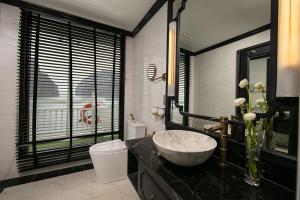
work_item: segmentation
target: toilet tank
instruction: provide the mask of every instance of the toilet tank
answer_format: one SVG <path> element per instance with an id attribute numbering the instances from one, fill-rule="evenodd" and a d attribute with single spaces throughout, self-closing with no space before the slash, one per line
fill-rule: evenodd
<path id="1" fill-rule="evenodd" d="M 146 125 L 144 123 L 137 121 L 128 121 L 127 136 L 127 140 L 139 138 L 145 137 L 146 133 Z"/>

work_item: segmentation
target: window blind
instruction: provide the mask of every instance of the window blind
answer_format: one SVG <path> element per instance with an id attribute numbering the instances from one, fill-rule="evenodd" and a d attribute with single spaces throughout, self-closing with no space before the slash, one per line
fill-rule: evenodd
<path id="1" fill-rule="evenodd" d="M 179 62 L 179 72 L 178 93 L 178 104 L 182 106 L 183 106 L 185 112 L 186 111 L 187 112 L 189 108 L 190 78 L 191 62 L 191 59 L 189 55 L 182 52 L 180 53 Z M 182 124 L 187 124 L 187 119 L 184 117 L 179 113 L 179 110 L 175 105 L 173 101 L 171 106 L 172 110 L 172 113 L 171 118 L 172 122 Z"/>
<path id="2" fill-rule="evenodd" d="M 123 137 L 123 124 L 122 120 L 123 110 L 123 93 L 124 49 L 125 41 L 122 35 L 98 29 L 61 18 L 55 18 L 46 14 L 23 10 L 21 14 L 19 44 L 20 42 L 19 55 L 19 121 L 17 143 L 18 159 L 17 163 L 19 171 L 25 171 L 57 164 L 89 158 L 88 148 L 96 143 Z"/>

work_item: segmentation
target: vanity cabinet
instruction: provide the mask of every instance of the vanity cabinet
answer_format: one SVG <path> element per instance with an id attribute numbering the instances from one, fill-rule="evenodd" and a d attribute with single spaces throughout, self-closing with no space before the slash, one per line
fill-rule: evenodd
<path id="1" fill-rule="evenodd" d="M 201 165 L 194 167 L 180 167 L 170 163 L 157 155 L 157 151 L 153 143 L 152 138 L 140 138 L 142 139 L 129 140 L 125 142 L 128 148 L 128 176 L 136 190 L 142 200 L 213 200 L 217 199 L 230 200 L 230 199 L 239 200 L 295 200 L 295 192 L 272 182 L 262 179 L 260 187 L 253 187 L 244 182 L 244 170 L 228 163 L 228 167 L 220 167 L 219 162 L 217 157 L 213 157 Z"/>
<path id="2" fill-rule="evenodd" d="M 171 200 L 159 186 L 151 176 L 145 169 L 142 164 L 139 164 L 138 179 L 138 193 L 142 200 Z"/>

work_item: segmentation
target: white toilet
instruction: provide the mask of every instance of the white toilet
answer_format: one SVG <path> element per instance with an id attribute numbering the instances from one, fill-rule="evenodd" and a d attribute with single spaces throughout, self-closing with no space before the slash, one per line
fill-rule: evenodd
<path id="1" fill-rule="evenodd" d="M 89 148 L 89 151 L 94 167 L 98 180 L 104 183 L 114 182 L 120 180 L 127 178 L 127 148 L 124 142 L 119 139 L 114 140 L 95 144 Z M 131 137 L 127 139 L 133 139 L 145 136 L 145 124 L 138 122 L 133 123 L 128 123 L 128 136 Z"/>
<path id="2" fill-rule="evenodd" d="M 125 144 L 119 139 L 114 140 L 95 144 L 90 147 L 89 151 L 94 167 L 98 180 L 104 183 L 112 182 L 127 178 L 127 148 Z"/>
<path id="3" fill-rule="evenodd" d="M 146 125 L 142 122 L 137 121 L 133 120 L 131 120 L 126 123 L 128 123 L 127 128 L 127 140 L 135 139 L 137 138 L 141 138 L 146 136 Z"/>

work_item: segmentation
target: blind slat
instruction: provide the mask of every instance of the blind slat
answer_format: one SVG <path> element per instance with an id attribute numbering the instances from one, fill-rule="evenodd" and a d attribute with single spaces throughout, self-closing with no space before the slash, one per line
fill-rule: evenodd
<path id="1" fill-rule="evenodd" d="M 22 11 L 20 23 L 19 48 L 19 81 L 20 85 L 19 92 L 19 121 L 17 143 L 18 157 L 17 161 L 19 171 L 25 171 L 56 164 L 88 158 L 88 147 L 96 143 L 121 137 L 120 110 L 123 104 L 120 99 L 123 65 L 121 61 L 124 55 L 122 51 L 123 41 L 119 34 L 111 33 L 90 27 L 79 25 L 73 21 L 52 19 L 49 15 L 27 11 Z"/>

